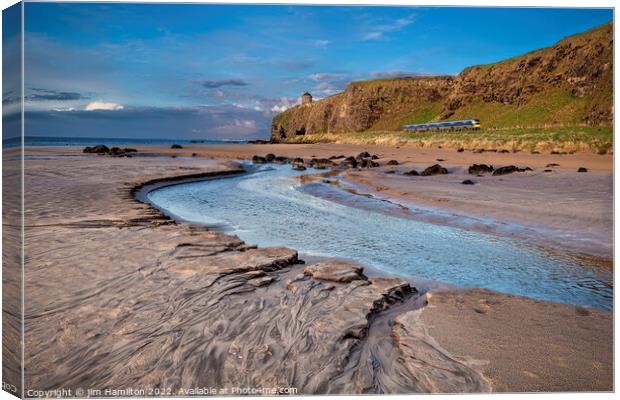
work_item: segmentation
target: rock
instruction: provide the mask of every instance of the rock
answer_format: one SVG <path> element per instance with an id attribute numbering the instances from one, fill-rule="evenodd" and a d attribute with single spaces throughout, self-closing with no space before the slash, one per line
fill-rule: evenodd
<path id="1" fill-rule="evenodd" d="M 183 147 L 181 145 L 177 144 L 172 144 L 171 147 L 171 149 L 182 149 Z"/>
<path id="2" fill-rule="evenodd" d="M 519 170 L 516 166 L 512 165 L 508 166 L 500 167 L 493 172 L 493 176 L 503 175 L 510 174 L 516 172 L 520 171 Z"/>
<path id="3" fill-rule="evenodd" d="M 106 154 L 110 152 L 110 150 L 107 146 L 103 145 L 96 145 L 96 146 L 84 148 L 83 152 L 86 153 Z"/>
<path id="4" fill-rule="evenodd" d="M 362 159 L 360 163 L 359 164 L 361 168 L 368 168 L 375 167 L 379 167 L 379 164 L 376 162 L 369 159 Z"/>
<path id="5" fill-rule="evenodd" d="M 462 148 L 458 148 L 457 152 L 460 152 L 458 153 L 463 152 L 464 152 L 464 148 L 460 147 Z"/>
<path id="6" fill-rule="evenodd" d="M 278 156 L 274 158 L 272 162 L 278 164 L 285 164 L 287 163 L 289 159 L 286 157 L 282 156 Z"/>
<path id="7" fill-rule="evenodd" d="M 534 171 L 529 167 L 519 168 L 513 165 L 509 165 L 511 166 L 507 166 L 496 169 L 493 173 L 493 176 L 510 174 L 515 172 L 519 172 Z"/>
<path id="8" fill-rule="evenodd" d="M 394 174 L 397 172 L 394 170 L 390 170 L 385 172 L 387 174 Z"/>
<path id="9" fill-rule="evenodd" d="M 503 149 L 498 152 L 502 153 L 510 153 L 510 151 L 506 149 Z"/>
<path id="10" fill-rule="evenodd" d="M 342 283 L 348 283 L 357 280 L 367 280 L 367 277 L 363 275 L 363 267 L 360 265 L 348 262 L 340 261 L 328 261 L 324 262 L 320 262 L 309 266 L 304 269 L 304 275 L 312 277 L 316 279 L 324 280 Z"/>
<path id="11" fill-rule="evenodd" d="M 302 171 L 306 170 L 306 167 L 303 165 L 295 164 L 297 165 L 293 165 L 292 168 L 293 170 Z"/>
<path id="12" fill-rule="evenodd" d="M 339 165 L 340 167 L 345 168 L 353 168 L 357 167 L 358 163 L 358 161 L 353 157 L 352 156 L 345 158 Z"/>
<path id="13" fill-rule="evenodd" d="M 555 163 L 550 163 L 546 165 L 546 168 L 552 167 L 556 167 L 560 166 L 559 164 Z"/>
<path id="14" fill-rule="evenodd" d="M 436 161 L 441 162 L 446 161 L 443 159 L 436 159 Z"/>
<path id="15" fill-rule="evenodd" d="M 493 171 L 493 167 L 492 165 L 480 164 L 472 164 L 468 169 L 468 173 L 474 175 L 476 175 L 484 173 L 492 173 Z"/>
<path id="16" fill-rule="evenodd" d="M 125 148 L 122 150 L 126 153 L 133 153 L 137 152 L 137 149 L 133 148 Z"/>
<path id="17" fill-rule="evenodd" d="M 390 160 L 385 164 L 389 166 L 394 165 L 399 165 L 399 162 L 396 160 Z"/>
<path id="18" fill-rule="evenodd" d="M 266 158 L 261 156 L 255 155 L 252 158 L 252 162 L 255 164 L 263 164 L 267 163 L 267 162 Z"/>
<path id="19" fill-rule="evenodd" d="M 550 169 L 546 169 L 542 172 L 552 172 L 554 171 Z"/>
<path id="20" fill-rule="evenodd" d="M 297 170 L 301 171 L 306 170 L 305 164 L 303 158 L 295 158 L 290 161 L 293 170 Z"/>
<path id="21" fill-rule="evenodd" d="M 376 160 L 380 158 L 376 155 L 372 155 L 370 158 L 372 159 L 370 160 Z"/>
<path id="22" fill-rule="evenodd" d="M 426 168 L 421 174 L 421 176 L 427 176 L 443 174 L 448 174 L 448 170 L 440 165 L 436 164 Z"/>
<path id="23" fill-rule="evenodd" d="M 323 158 L 319 159 L 314 159 L 310 160 L 309 165 L 311 167 L 317 169 L 325 169 L 329 167 L 332 167 L 334 164 L 331 160 Z"/>
<path id="24" fill-rule="evenodd" d="M 337 155 L 339 156 L 332 156 L 328 158 L 331 160 L 338 159 L 342 159 L 346 157 L 347 156 L 341 155 Z"/>
<path id="25" fill-rule="evenodd" d="M 474 182 L 468 179 L 463 181 L 462 180 L 462 184 L 467 185 L 474 185 Z"/>
<path id="26" fill-rule="evenodd" d="M 191 155 L 192 157 L 196 157 L 199 155 L 196 153 L 192 153 Z"/>
<path id="27" fill-rule="evenodd" d="M 274 154 L 270 153 L 266 155 L 265 158 L 267 162 L 273 162 L 273 160 L 277 157 Z"/>
<path id="28" fill-rule="evenodd" d="M 584 167 L 580 167 L 577 172 L 582 173 L 588 172 L 588 170 Z"/>
<path id="29" fill-rule="evenodd" d="M 368 158 L 372 156 L 367 152 L 361 152 L 356 158 L 360 159 L 363 158 Z"/>
<path id="30" fill-rule="evenodd" d="M 410 170 L 412 171 L 405 172 L 404 175 L 411 176 L 419 176 L 419 173 L 415 170 Z"/>

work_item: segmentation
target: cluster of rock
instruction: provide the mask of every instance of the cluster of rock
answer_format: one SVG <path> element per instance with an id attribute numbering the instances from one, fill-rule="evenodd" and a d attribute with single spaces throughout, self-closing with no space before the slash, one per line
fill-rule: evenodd
<path id="1" fill-rule="evenodd" d="M 343 155 L 335 156 L 328 158 L 312 158 L 308 160 L 298 157 L 294 158 L 290 158 L 282 156 L 277 156 L 271 153 L 264 156 L 254 155 L 251 160 L 255 164 L 264 164 L 268 163 L 283 164 L 291 164 L 293 169 L 302 171 L 308 168 L 319 169 L 325 169 L 333 167 L 344 168 L 374 168 L 380 166 L 378 162 L 374 161 L 380 158 L 376 155 L 372 155 L 367 152 L 362 152 L 355 157 L 351 156 L 347 157 Z M 388 165 L 397 165 L 396 159 L 390 161 L 396 163 Z"/>
<path id="2" fill-rule="evenodd" d="M 468 173 L 472 175 L 480 175 L 486 173 L 491 173 L 495 176 L 510 174 L 516 172 L 521 172 L 534 171 L 529 167 L 519 167 L 512 165 L 502 167 L 495 169 L 492 165 L 480 164 L 472 164 L 468 169 Z"/>
<path id="3" fill-rule="evenodd" d="M 138 151 L 133 148 L 123 148 L 115 147 L 109 148 L 104 145 L 96 145 L 88 148 L 88 146 L 83 149 L 83 153 L 88 153 L 102 155 L 106 155 L 114 157 L 131 157 L 133 152 L 134 154 Z"/>

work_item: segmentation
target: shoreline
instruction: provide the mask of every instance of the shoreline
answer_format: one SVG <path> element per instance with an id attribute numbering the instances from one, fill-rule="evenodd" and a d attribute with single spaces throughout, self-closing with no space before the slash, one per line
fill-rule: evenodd
<path id="1" fill-rule="evenodd" d="M 468 289 L 427 294 L 430 307 L 398 314 L 392 327 L 380 316 L 412 297 L 416 290 L 401 278 L 363 277 L 354 264 L 336 261 L 298 265 L 296 250 L 248 246 L 236 237 L 160 218 L 164 214 L 132 196 L 134 188 L 146 182 L 200 173 L 235 169 L 224 161 L 196 159 L 118 159 L 92 156 L 81 159 L 50 159 L 28 160 L 26 182 L 30 192 L 28 218 L 37 217 L 37 224 L 27 228 L 27 238 L 39 238 L 36 249 L 29 244 L 29 272 L 25 280 L 29 302 L 26 310 L 27 386 L 53 388 L 58 381 L 65 386 L 122 387 L 129 377 L 134 387 L 165 383 L 177 389 L 192 385 L 285 385 L 299 387 L 300 394 L 385 392 L 389 393 L 545 390 L 611 390 L 611 313 L 603 311 Z M 457 322 L 483 318 L 487 333 L 469 331 L 467 335 L 486 335 L 486 340 L 509 348 L 459 345 L 464 333 L 461 322 L 442 328 L 428 316 L 453 324 L 454 305 L 436 299 L 464 299 Z M 530 361 L 533 375 L 498 368 L 510 362 L 505 355 Z M 507 321 L 519 321 L 511 337 L 487 337 Z M 568 368 L 553 368 L 555 357 L 568 357 Z M 44 346 L 52 326 L 64 326 L 51 335 L 57 346 Z M 116 343 L 108 355 L 93 358 L 93 349 L 103 350 Z M 510 313 L 493 311 L 501 302 L 511 305 Z M 545 335 L 551 327 L 561 328 L 561 334 Z M 211 362 L 200 361 L 201 354 L 214 354 Z M 293 349 L 300 354 L 294 360 L 284 356 Z M 428 368 L 412 367 L 421 360 L 429 361 Z M 387 368 L 376 370 L 369 365 L 369 359 Z M 450 343 L 437 329 L 451 331 Z M 598 363 L 597 369 L 581 367 L 586 362 Z M 164 365 L 184 374 L 170 375 Z M 409 381 L 395 380 L 395 376 L 413 376 Z M 283 377 L 280 381 L 269 381 L 270 375 Z M 431 365 L 441 358 L 440 371 Z M 463 385 L 462 377 L 467 376 L 472 385 Z M 420 336 L 419 327 L 423 325 L 428 333 Z M 248 377 L 241 370 L 257 370 Z M 82 366 L 92 372 L 82 377 Z M 477 309 L 484 299 L 484 313 Z M 75 274 L 87 279 L 71 280 Z M 127 360 L 126 354 L 141 355 Z M 302 375 L 289 373 L 293 367 Z M 487 360 L 482 364 L 466 360 Z"/>

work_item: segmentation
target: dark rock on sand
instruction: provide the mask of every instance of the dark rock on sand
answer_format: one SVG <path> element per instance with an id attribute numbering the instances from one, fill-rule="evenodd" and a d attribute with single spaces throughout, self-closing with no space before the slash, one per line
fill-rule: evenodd
<path id="1" fill-rule="evenodd" d="M 331 160 L 323 158 L 317 159 L 316 158 L 311 160 L 310 159 L 309 166 L 316 169 L 325 169 L 334 165 L 334 164 Z"/>
<path id="2" fill-rule="evenodd" d="M 267 163 L 267 162 L 266 158 L 261 156 L 255 155 L 252 158 L 252 162 L 255 164 L 263 164 Z"/>
<path id="3" fill-rule="evenodd" d="M 358 154 L 357 158 L 368 158 L 372 156 L 367 152 L 362 152 Z"/>
<path id="4" fill-rule="evenodd" d="M 345 158 L 347 156 L 341 155 L 337 155 L 339 156 L 333 156 L 329 157 L 330 160 L 341 159 Z"/>
<path id="5" fill-rule="evenodd" d="M 182 149 L 183 147 L 181 145 L 177 144 L 173 144 L 172 146 L 171 144 L 171 149 Z"/>
<path id="6" fill-rule="evenodd" d="M 443 159 L 436 159 L 436 161 L 441 162 L 446 161 Z"/>
<path id="7" fill-rule="evenodd" d="M 464 152 L 464 147 L 463 149 L 462 147 L 458 149 L 457 152 Z"/>
<path id="8" fill-rule="evenodd" d="M 385 164 L 389 166 L 394 165 L 399 165 L 399 162 L 396 160 L 390 160 Z"/>
<path id="9" fill-rule="evenodd" d="M 518 172 L 518 168 L 516 166 L 512 165 L 508 166 L 501 167 L 495 170 L 493 173 L 494 176 L 509 174 L 516 172 Z"/>
<path id="10" fill-rule="evenodd" d="M 410 170 L 412 171 L 405 172 L 404 175 L 411 176 L 419 176 L 419 173 L 415 170 Z"/>
<path id="11" fill-rule="evenodd" d="M 448 174 L 448 170 L 440 165 L 441 164 L 436 164 L 426 168 L 421 174 L 421 176 L 427 176 L 444 174 Z"/>
<path id="12" fill-rule="evenodd" d="M 272 162 L 278 164 L 285 164 L 287 163 L 289 159 L 286 157 L 282 156 L 278 156 L 274 158 Z"/>
<path id="13" fill-rule="evenodd" d="M 549 172 L 553 172 L 554 171 L 550 169 L 546 169 L 542 172 L 547 172 L 545 173 Z"/>
<path id="14" fill-rule="evenodd" d="M 362 159 L 359 164 L 362 168 L 368 168 L 379 167 L 379 165 L 377 162 L 373 161 L 370 159 Z"/>
<path id="15" fill-rule="evenodd" d="M 477 175 L 483 173 L 489 173 L 493 172 L 493 167 L 492 165 L 480 164 L 472 164 L 468 169 L 468 173 L 473 175 Z"/>
<path id="16" fill-rule="evenodd" d="M 293 170 L 302 171 L 306 170 L 306 167 L 302 164 L 294 164 L 292 167 Z"/>
<path id="17" fill-rule="evenodd" d="M 582 173 L 588 172 L 588 170 L 584 167 L 580 167 L 577 172 Z"/>
<path id="18" fill-rule="evenodd" d="M 498 152 L 500 153 L 509 153 L 509 150 L 503 149 Z"/>
<path id="19" fill-rule="evenodd" d="M 546 168 L 553 167 L 561 166 L 559 164 L 555 163 L 550 163 L 546 165 Z"/>
<path id="20" fill-rule="evenodd" d="M 474 182 L 468 179 L 463 181 L 462 180 L 462 184 L 467 185 L 474 185 Z"/>
<path id="21" fill-rule="evenodd" d="M 358 163 L 358 161 L 353 157 L 352 156 L 345 158 L 339 165 L 340 167 L 347 168 L 353 168 L 357 167 Z"/>
<path id="22" fill-rule="evenodd" d="M 385 172 L 387 174 L 394 174 L 397 172 L 394 170 L 390 170 Z"/>
<path id="23" fill-rule="evenodd" d="M 266 155 L 265 158 L 267 162 L 273 162 L 273 160 L 277 157 L 274 154 L 270 153 Z"/>
<path id="24" fill-rule="evenodd" d="M 107 146 L 103 145 L 95 145 L 97 146 L 89 147 L 85 147 L 83 151 L 83 153 L 91 153 L 102 154 L 106 154 L 110 152 L 110 150 Z"/>
<path id="25" fill-rule="evenodd" d="M 370 158 L 372 159 L 370 160 L 376 160 L 380 158 L 376 155 L 372 155 Z"/>

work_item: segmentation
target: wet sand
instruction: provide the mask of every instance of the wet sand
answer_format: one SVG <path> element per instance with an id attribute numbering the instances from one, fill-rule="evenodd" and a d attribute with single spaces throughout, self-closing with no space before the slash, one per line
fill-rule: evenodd
<path id="1" fill-rule="evenodd" d="M 99 389 L 162 389 L 176 395 L 192 394 L 191 388 L 296 388 L 298 394 L 327 393 L 370 393 L 589 390 L 612 390 L 612 313 L 474 290 L 435 293 L 427 308 L 413 286 L 401 278 L 365 277 L 359 267 L 345 263 L 300 264 L 295 249 L 254 247 L 233 236 L 173 222 L 134 197 L 136 190 L 149 182 L 240 171 L 233 161 L 201 159 L 87 157 L 77 158 L 26 159 L 26 183 L 25 389 L 43 390 L 88 388 Z M 293 156 L 294 148 L 284 144 L 282 148 L 251 146 L 226 156 L 246 158 L 259 150 Z M 496 312 L 462 312 L 491 297 L 505 305 Z M 28 154 L 75 154 L 80 150 L 68 148 L 32 148 Z M 196 148 L 181 151 L 207 157 L 222 156 L 223 148 Z M 319 156 L 339 152 L 330 145 L 321 155 L 315 147 L 304 150 Z M 507 325 L 515 327 L 511 335 L 501 335 Z M 153 154 L 170 150 L 149 148 Z M 471 339 L 477 335 L 485 340 L 478 342 Z M 12 311 L 4 306 L 4 317 Z"/>

